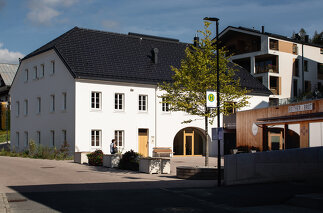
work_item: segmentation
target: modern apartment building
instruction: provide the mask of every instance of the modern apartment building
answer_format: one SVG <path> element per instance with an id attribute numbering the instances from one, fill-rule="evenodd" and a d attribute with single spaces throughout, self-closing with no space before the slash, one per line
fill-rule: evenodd
<path id="1" fill-rule="evenodd" d="M 323 47 L 292 39 L 283 36 L 265 32 L 263 26 L 261 31 L 240 27 L 235 27 L 229 26 L 219 34 L 220 41 L 222 46 L 223 44 L 232 56 L 231 58 L 233 62 L 238 64 L 247 70 L 273 93 L 270 97 L 270 101 L 276 105 L 279 101 L 283 102 L 287 99 L 297 97 L 304 93 L 307 93 L 322 89 L 323 81 Z"/>

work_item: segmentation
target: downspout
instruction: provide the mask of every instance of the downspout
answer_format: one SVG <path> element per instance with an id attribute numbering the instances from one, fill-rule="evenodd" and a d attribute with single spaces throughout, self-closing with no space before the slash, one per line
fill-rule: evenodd
<path id="1" fill-rule="evenodd" d="M 157 104 L 158 106 L 157 101 L 157 94 L 158 86 L 156 86 L 155 91 L 155 142 L 154 146 L 157 147 Z"/>

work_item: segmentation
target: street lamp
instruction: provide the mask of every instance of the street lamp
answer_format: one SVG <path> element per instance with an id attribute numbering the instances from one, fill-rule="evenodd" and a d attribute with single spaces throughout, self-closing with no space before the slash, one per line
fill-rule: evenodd
<path id="1" fill-rule="evenodd" d="M 220 91 L 219 72 L 219 44 L 218 33 L 219 23 L 219 19 L 214 17 L 206 17 L 202 20 L 211 21 L 215 21 L 216 23 L 216 42 L 217 60 L 217 125 L 219 131 L 220 125 Z M 218 186 L 222 185 L 221 184 L 221 158 L 220 145 L 220 141 L 219 136 L 217 140 L 218 146 L 218 160 L 217 164 L 218 170 Z"/>
<path id="2" fill-rule="evenodd" d="M 302 92 L 304 95 L 305 91 L 305 86 L 304 71 L 304 45 L 305 41 L 307 44 L 309 37 L 308 35 L 305 35 L 303 39 L 300 34 L 299 32 L 297 35 L 296 33 L 296 39 L 300 41 L 302 46 L 302 61 L 301 59 L 302 67 Z"/>

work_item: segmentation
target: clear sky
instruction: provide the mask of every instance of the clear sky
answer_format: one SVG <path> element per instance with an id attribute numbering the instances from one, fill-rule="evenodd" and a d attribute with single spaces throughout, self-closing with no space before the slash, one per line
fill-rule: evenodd
<path id="1" fill-rule="evenodd" d="M 203 27 L 203 17 L 216 17 L 220 19 L 220 32 L 228 26 L 243 26 L 260 30 L 263 24 L 266 31 L 291 37 L 293 31 L 298 32 L 302 26 L 311 37 L 315 30 L 323 32 L 323 0 L 0 0 L 0 62 L 18 63 L 17 57 L 22 57 L 72 28 L 75 26 L 92 29 L 123 33 L 133 32 L 166 37 L 176 38 L 184 42 L 191 42 L 197 30 Z"/>

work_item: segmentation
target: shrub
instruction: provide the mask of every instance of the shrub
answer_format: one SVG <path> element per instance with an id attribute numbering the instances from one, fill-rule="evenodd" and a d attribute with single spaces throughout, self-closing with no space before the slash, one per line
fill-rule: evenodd
<path id="1" fill-rule="evenodd" d="M 120 160 L 119 164 L 119 168 L 122 169 L 137 171 L 139 170 L 139 160 L 140 154 L 131 150 L 126 152 L 125 152 Z"/>
<path id="2" fill-rule="evenodd" d="M 102 166 L 103 164 L 103 154 L 102 150 L 97 150 L 89 154 L 87 154 L 89 165 L 96 166 Z"/>

